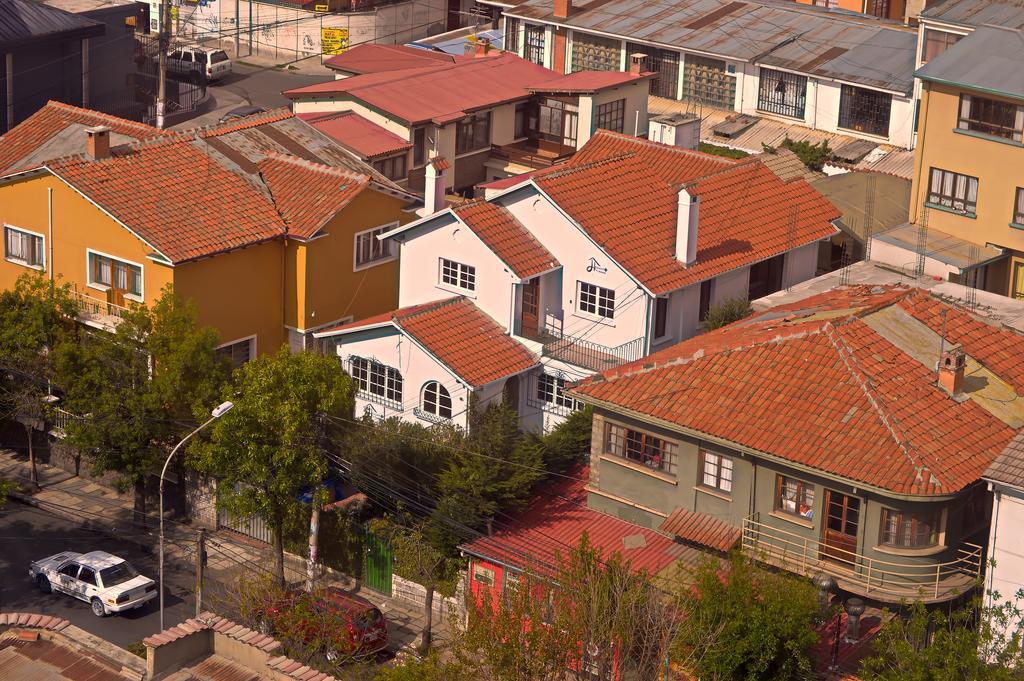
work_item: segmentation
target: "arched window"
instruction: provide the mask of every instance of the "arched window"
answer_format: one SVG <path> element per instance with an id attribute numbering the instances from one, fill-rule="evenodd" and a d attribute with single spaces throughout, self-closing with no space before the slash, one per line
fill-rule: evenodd
<path id="1" fill-rule="evenodd" d="M 436 381 L 430 381 L 424 385 L 422 393 L 422 408 L 425 413 L 442 418 L 449 419 L 452 417 L 452 400 L 450 394 L 446 388 Z"/>

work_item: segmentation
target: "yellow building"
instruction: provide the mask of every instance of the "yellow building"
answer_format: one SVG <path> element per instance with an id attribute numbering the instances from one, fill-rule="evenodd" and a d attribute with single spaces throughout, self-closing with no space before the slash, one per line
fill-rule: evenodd
<path id="1" fill-rule="evenodd" d="M 131 303 L 153 303 L 167 284 L 197 305 L 200 323 L 219 329 L 224 351 L 237 363 L 288 344 L 296 350 L 307 346 L 317 328 L 390 310 L 397 306 L 398 267 L 390 246 L 374 236 L 416 216 L 409 210 L 411 197 L 352 157 L 333 156 L 338 151 L 316 131 L 285 112 L 198 132 L 145 137 L 145 130 L 115 132 L 111 126 L 83 127 L 98 117 L 82 115 L 64 128 L 49 124 L 31 154 L 50 144 L 78 147 L 76 156 L 24 163 L 0 176 L 0 219 L 4 232 L 4 258 L 0 262 L 0 286 L 9 288 L 27 268 L 42 270 L 72 283 L 85 322 L 108 328 Z M 10 161 L 10 147 L 42 133 L 31 117 L 0 140 L 0 166 Z M 279 152 L 266 143 L 257 153 L 254 141 L 261 138 L 277 142 Z M 304 159 L 285 152 L 303 152 Z"/>
<path id="2" fill-rule="evenodd" d="M 1024 123 L 1024 31 L 994 27 L 982 27 L 947 48 L 916 72 L 922 83 L 915 165 L 909 220 L 920 227 L 927 211 L 927 257 L 956 263 L 960 271 L 949 275 L 989 291 L 1024 299 Z"/>

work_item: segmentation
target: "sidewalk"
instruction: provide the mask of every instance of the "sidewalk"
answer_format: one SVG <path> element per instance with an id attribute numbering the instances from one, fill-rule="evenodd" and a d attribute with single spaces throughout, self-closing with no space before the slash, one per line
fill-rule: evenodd
<path id="1" fill-rule="evenodd" d="M 7 450 L 0 450 L 0 478 L 18 483 L 22 489 L 11 495 L 13 499 L 35 506 L 61 517 L 121 538 L 136 537 L 132 540 L 155 552 L 158 541 L 155 508 L 150 509 L 150 537 L 138 537 L 139 530 L 132 525 L 133 503 L 131 498 L 53 466 L 37 464 L 38 479 L 41 489 L 33 494 L 29 491 L 30 467 L 26 456 Z M 205 574 L 208 583 L 224 590 L 230 589 L 243 574 L 267 573 L 274 560 L 269 546 L 227 530 L 207 531 L 207 564 Z M 389 621 L 390 649 L 397 650 L 410 646 L 418 636 L 425 622 L 423 608 L 411 602 L 391 598 L 362 586 L 351 578 L 328 571 L 319 581 L 322 585 L 337 587 L 364 597 L 379 607 Z M 175 521 L 165 521 L 165 553 L 168 563 L 176 563 L 181 570 L 193 570 L 198 528 Z M 306 576 L 305 560 L 286 552 L 285 577 L 289 583 L 304 583 Z M 435 641 L 450 639 L 450 633 L 445 618 L 434 615 L 433 634 Z"/>

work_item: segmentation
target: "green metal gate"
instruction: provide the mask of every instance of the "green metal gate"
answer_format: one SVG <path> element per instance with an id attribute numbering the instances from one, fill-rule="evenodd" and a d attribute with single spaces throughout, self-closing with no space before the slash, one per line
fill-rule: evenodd
<path id="1" fill-rule="evenodd" d="M 365 545 L 363 571 L 365 585 L 387 596 L 392 596 L 393 553 L 389 542 L 367 531 Z"/>

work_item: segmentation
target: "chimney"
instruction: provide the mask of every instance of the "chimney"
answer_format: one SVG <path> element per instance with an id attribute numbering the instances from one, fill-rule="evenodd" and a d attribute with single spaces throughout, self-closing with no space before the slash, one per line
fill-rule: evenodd
<path id="1" fill-rule="evenodd" d="M 630 58 L 629 73 L 636 75 L 639 75 L 643 70 L 643 66 L 646 59 L 647 55 L 643 53 L 631 53 Z"/>
<path id="2" fill-rule="evenodd" d="M 87 136 L 86 145 L 86 153 L 91 160 L 103 160 L 111 157 L 110 147 L 110 128 L 104 126 L 88 127 L 85 131 Z"/>
<path id="3" fill-rule="evenodd" d="M 424 205 L 421 216 L 428 216 L 446 208 L 445 196 L 446 172 L 449 168 L 449 164 L 444 157 L 436 156 L 428 163 L 425 170 Z"/>
<path id="4" fill-rule="evenodd" d="M 571 7 L 571 0 L 554 0 L 554 7 L 553 16 L 557 19 L 567 19 L 572 8 Z"/>
<path id="5" fill-rule="evenodd" d="M 966 357 L 961 344 L 954 344 L 943 350 L 939 362 L 939 385 L 953 396 L 962 394 L 965 374 Z"/>
<path id="6" fill-rule="evenodd" d="M 687 267 L 695 263 L 696 258 L 699 212 L 699 198 L 684 187 L 679 190 L 678 197 L 677 222 L 675 257 Z"/>
<path id="7" fill-rule="evenodd" d="M 487 56 L 491 48 L 491 41 L 487 38 L 478 38 L 474 44 L 474 57 L 483 57 Z"/>

